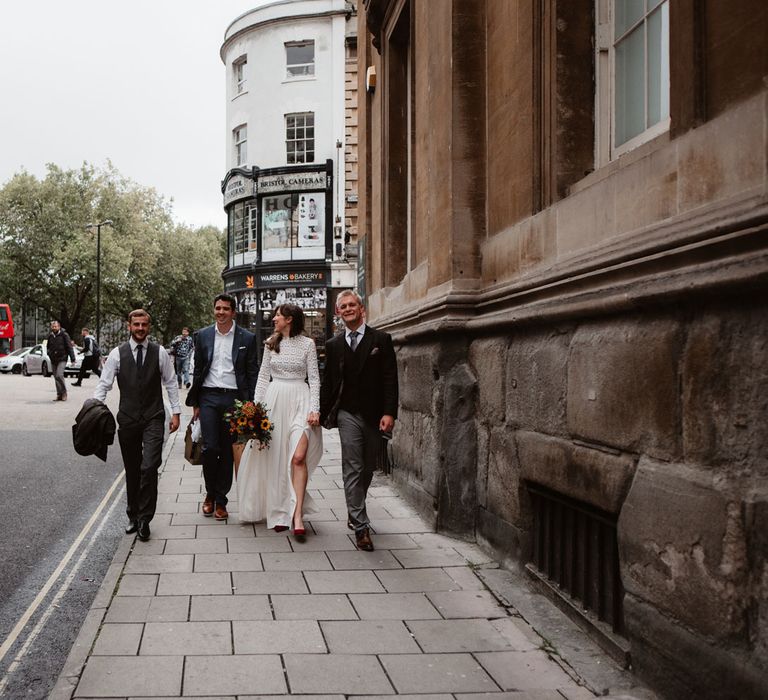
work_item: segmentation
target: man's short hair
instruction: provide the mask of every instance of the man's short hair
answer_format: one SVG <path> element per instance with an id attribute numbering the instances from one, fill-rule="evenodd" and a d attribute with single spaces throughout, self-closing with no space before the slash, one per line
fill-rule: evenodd
<path id="1" fill-rule="evenodd" d="M 129 324 L 133 319 L 135 317 L 146 317 L 150 323 L 151 321 L 151 315 L 145 310 L 140 308 L 134 310 L 129 313 L 128 318 Z"/>
<path id="2" fill-rule="evenodd" d="M 191 332 L 191 329 L 190 328 L 185 326 L 185 327 L 182 328 L 182 333 L 185 330 L 189 332 Z"/>
<path id="3" fill-rule="evenodd" d="M 89 333 L 90 332 L 88 328 L 87 327 L 83 327 L 81 331 L 81 332 L 85 333 Z"/>
<path id="4" fill-rule="evenodd" d="M 227 302 L 230 306 L 233 312 L 237 310 L 237 305 L 236 299 L 232 296 L 228 294 L 224 293 L 219 293 L 214 299 L 214 308 L 218 301 L 222 301 Z"/>
<path id="5" fill-rule="evenodd" d="M 337 306 L 342 298 L 342 297 L 353 296 L 356 300 L 360 306 L 364 306 L 362 298 L 358 293 L 351 289 L 347 289 L 340 292 L 337 297 L 336 302 Z"/>

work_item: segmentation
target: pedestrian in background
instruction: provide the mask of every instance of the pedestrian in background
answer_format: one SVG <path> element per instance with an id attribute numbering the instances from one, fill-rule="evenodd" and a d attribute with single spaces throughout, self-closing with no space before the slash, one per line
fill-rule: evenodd
<path id="1" fill-rule="evenodd" d="M 181 388 L 183 384 L 188 390 L 191 386 L 189 374 L 189 366 L 191 357 L 194 350 L 194 342 L 190 334 L 190 328 L 184 327 L 180 335 L 173 340 L 171 346 L 171 351 L 175 359 L 175 365 L 178 387 Z"/>
<path id="2" fill-rule="evenodd" d="M 81 386 L 89 371 L 94 373 L 97 377 L 101 377 L 101 352 L 96 340 L 90 333 L 89 329 L 84 327 L 81 332 L 83 340 L 83 358 L 76 381 L 72 382 L 72 386 Z"/>
<path id="3" fill-rule="evenodd" d="M 75 356 L 73 344 L 68 334 L 61 327 L 59 321 L 55 320 L 50 323 L 51 331 L 47 340 L 47 353 L 52 365 L 55 387 L 57 396 L 53 401 L 67 401 L 67 391 L 64 376 L 64 372 L 68 358 L 74 362 Z"/>
<path id="4" fill-rule="evenodd" d="M 158 470 L 162 461 L 165 411 L 162 394 L 164 386 L 170 405 L 171 420 L 168 427 L 171 433 L 178 429 L 180 421 L 180 406 L 174 366 L 166 350 L 158 344 L 148 340 L 151 324 L 151 317 L 144 309 L 135 309 L 128 316 L 129 340 L 114 348 L 108 356 L 93 398 L 103 402 L 117 377 L 120 393 L 119 409 L 117 414 L 118 436 L 126 475 L 127 513 L 129 523 L 125 530 L 126 534 L 137 533 L 140 540 L 145 541 L 150 538 L 150 522 L 155 514 L 157 499 Z"/>

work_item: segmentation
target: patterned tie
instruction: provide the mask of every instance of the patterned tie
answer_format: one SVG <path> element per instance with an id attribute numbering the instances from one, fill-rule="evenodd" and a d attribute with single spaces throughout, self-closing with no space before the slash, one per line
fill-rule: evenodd
<path id="1" fill-rule="evenodd" d="M 351 331 L 353 332 L 350 332 L 350 349 L 354 352 L 356 349 L 358 342 L 358 338 L 359 332 L 355 331 Z"/>
<path id="2" fill-rule="evenodd" d="M 137 345 L 137 355 L 136 360 L 137 370 L 140 371 L 142 370 L 143 362 L 143 349 L 144 351 L 143 345 Z"/>

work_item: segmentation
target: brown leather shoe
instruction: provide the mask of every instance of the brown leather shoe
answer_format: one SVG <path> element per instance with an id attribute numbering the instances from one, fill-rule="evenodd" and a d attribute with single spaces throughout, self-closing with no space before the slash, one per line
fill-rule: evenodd
<path id="1" fill-rule="evenodd" d="M 365 551 L 373 551 L 374 547 L 372 542 L 368 528 L 364 528 L 356 533 L 356 545 L 358 549 Z"/>
<path id="2" fill-rule="evenodd" d="M 214 510 L 214 503 L 213 499 L 206 498 L 202 505 L 202 512 L 205 517 L 212 517 Z"/>
<path id="3" fill-rule="evenodd" d="M 225 506 L 220 504 L 216 504 L 214 515 L 215 520 L 226 520 L 228 517 L 228 513 Z"/>

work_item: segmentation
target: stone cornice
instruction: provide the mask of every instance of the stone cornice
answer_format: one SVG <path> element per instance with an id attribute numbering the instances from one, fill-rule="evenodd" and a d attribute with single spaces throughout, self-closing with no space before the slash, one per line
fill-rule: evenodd
<path id="1" fill-rule="evenodd" d="M 768 284 L 768 203 L 761 191 L 675 220 L 668 220 L 543 269 L 488 287 L 475 280 L 473 285 L 465 282 L 460 289 L 450 285 L 399 309 L 397 314 L 387 314 L 371 319 L 375 325 L 392 333 L 397 342 L 404 343 L 435 333 L 462 332 L 485 334 L 524 324 L 565 321 L 656 306 Z"/>

